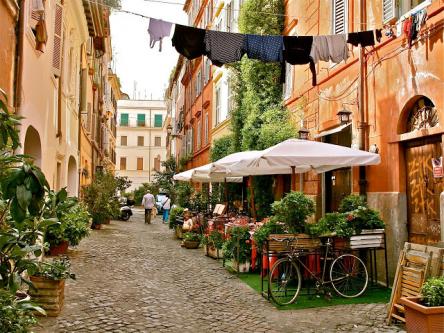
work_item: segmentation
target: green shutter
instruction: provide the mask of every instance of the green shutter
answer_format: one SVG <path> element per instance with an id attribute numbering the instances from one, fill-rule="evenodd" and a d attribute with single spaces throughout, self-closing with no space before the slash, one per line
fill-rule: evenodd
<path id="1" fill-rule="evenodd" d="M 145 126 L 145 114 L 137 114 L 137 126 Z"/>
<path id="2" fill-rule="evenodd" d="M 129 115 L 124 113 L 122 113 L 120 117 L 120 125 L 123 126 L 128 126 Z"/>
<path id="3" fill-rule="evenodd" d="M 154 127 L 162 127 L 162 115 L 160 115 L 156 114 L 155 116 L 154 123 Z"/>

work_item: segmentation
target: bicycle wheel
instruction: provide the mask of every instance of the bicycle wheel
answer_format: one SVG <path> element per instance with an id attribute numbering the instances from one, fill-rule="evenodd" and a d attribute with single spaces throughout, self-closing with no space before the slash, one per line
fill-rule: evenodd
<path id="1" fill-rule="evenodd" d="M 334 289 L 340 296 L 348 298 L 353 298 L 361 295 L 366 289 L 368 282 L 368 275 L 367 270 L 362 260 L 355 256 L 350 254 L 344 254 L 335 259 L 332 264 L 330 270 L 330 280 Z"/>
<path id="2" fill-rule="evenodd" d="M 272 266 L 269 278 L 269 289 L 272 299 L 279 305 L 286 305 L 294 302 L 301 288 L 301 274 L 297 265 L 288 258 L 281 258 Z"/>

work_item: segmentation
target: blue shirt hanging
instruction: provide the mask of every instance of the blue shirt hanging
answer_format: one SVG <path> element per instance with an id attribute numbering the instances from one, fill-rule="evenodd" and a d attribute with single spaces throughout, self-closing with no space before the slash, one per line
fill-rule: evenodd
<path id="1" fill-rule="evenodd" d="M 267 62 L 283 62 L 283 51 L 284 47 L 283 40 L 283 36 L 263 36 L 257 35 L 247 34 L 245 40 L 244 48 L 247 55 L 249 59 L 256 59 L 261 60 Z"/>

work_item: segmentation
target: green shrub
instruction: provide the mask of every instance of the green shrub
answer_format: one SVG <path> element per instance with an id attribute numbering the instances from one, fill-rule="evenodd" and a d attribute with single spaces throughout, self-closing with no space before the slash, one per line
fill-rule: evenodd
<path id="1" fill-rule="evenodd" d="M 367 207 L 367 204 L 365 200 L 365 197 L 357 195 L 348 195 L 341 200 L 338 210 L 340 213 L 344 213 L 356 210 L 360 207 Z"/>
<path id="2" fill-rule="evenodd" d="M 323 217 L 316 223 L 307 225 L 307 233 L 313 236 L 319 236 L 324 234 L 333 233 L 340 237 L 344 237 L 348 238 L 354 234 L 355 230 L 353 223 L 347 219 L 347 215 L 342 213 L 334 212 L 336 213 L 328 213 Z"/>
<path id="3" fill-rule="evenodd" d="M 0 289 L 0 332 L 17 333 L 22 333 L 29 332 L 29 329 L 37 323 L 37 320 L 33 314 L 33 310 L 45 314 L 45 311 L 39 307 L 34 305 L 28 300 L 18 300 L 12 294 L 5 290 Z"/>
<path id="4" fill-rule="evenodd" d="M 274 214 L 274 220 L 284 223 L 287 227 L 290 233 L 299 233 L 305 231 L 306 220 L 308 216 L 314 214 L 315 210 L 315 206 L 313 201 L 308 197 L 302 193 L 293 191 L 287 194 L 283 199 L 272 204 L 272 210 Z"/>
<path id="5" fill-rule="evenodd" d="M 183 239 L 186 241 L 198 241 L 200 242 L 202 237 L 201 234 L 200 234 L 193 232 L 187 232 L 183 234 Z"/>
<path id="6" fill-rule="evenodd" d="M 421 296 L 422 294 L 424 304 L 429 307 L 444 306 L 444 277 L 432 277 L 427 280 L 423 285 L 421 289 Z"/>
<path id="7" fill-rule="evenodd" d="M 283 224 L 277 222 L 273 220 L 273 219 L 263 225 L 255 231 L 253 238 L 254 238 L 256 248 L 261 252 L 266 239 L 267 239 L 270 234 L 280 234 L 285 232 Z"/>
<path id="8" fill-rule="evenodd" d="M 176 221 L 177 217 L 183 215 L 184 209 L 184 208 L 176 206 L 171 209 L 169 219 L 169 227 L 170 229 L 174 229 L 177 223 Z"/>
<path id="9" fill-rule="evenodd" d="M 233 227 L 229 230 L 227 239 L 224 243 L 222 248 L 224 253 L 224 258 L 229 260 L 232 259 L 236 259 L 240 263 L 244 263 L 251 259 L 251 246 L 249 228 L 247 227 L 241 227 Z"/>
<path id="10" fill-rule="evenodd" d="M 36 276 L 40 276 L 52 280 L 56 280 L 75 279 L 75 274 L 71 273 L 70 270 L 71 265 L 68 257 L 59 257 L 53 259 L 52 262 L 40 262 L 37 271 L 32 275 Z"/>
<path id="11" fill-rule="evenodd" d="M 222 249 L 224 242 L 224 234 L 216 230 L 214 230 L 209 234 L 208 239 L 208 245 L 209 245 L 217 249 Z"/>

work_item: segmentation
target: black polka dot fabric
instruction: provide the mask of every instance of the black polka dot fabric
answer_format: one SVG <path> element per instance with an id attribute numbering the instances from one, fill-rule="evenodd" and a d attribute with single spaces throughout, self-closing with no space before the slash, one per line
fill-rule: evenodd
<path id="1" fill-rule="evenodd" d="M 265 62 L 283 62 L 283 51 L 284 47 L 283 40 L 283 36 L 264 36 L 247 34 L 249 35 L 246 35 L 244 48 L 248 58 L 261 60 Z"/>

